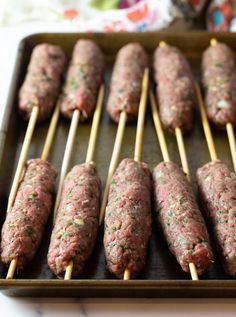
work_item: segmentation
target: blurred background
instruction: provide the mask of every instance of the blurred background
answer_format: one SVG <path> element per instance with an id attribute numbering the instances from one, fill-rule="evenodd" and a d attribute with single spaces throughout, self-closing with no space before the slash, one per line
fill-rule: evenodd
<path id="1" fill-rule="evenodd" d="M 148 31 L 164 29 L 183 30 L 188 30 L 197 29 L 219 31 L 236 31 L 236 0 L 140 0 L 16 0 L 0 0 L 0 27 L 9 27 L 30 23 L 41 23 L 49 25 L 58 25 L 66 31 L 103 31 L 107 32 L 118 31 Z"/>

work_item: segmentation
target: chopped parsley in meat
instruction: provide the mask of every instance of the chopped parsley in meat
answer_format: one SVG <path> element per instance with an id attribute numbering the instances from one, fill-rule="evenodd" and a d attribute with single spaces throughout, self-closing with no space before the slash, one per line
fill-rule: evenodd
<path id="1" fill-rule="evenodd" d="M 195 103 L 195 98 L 193 78 L 189 64 L 184 55 L 180 51 L 179 49 L 166 44 L 165 46 L 159 47 L 156 50 L 154 54 L 154 78 L 157 85 L 156 91 L 160 112 L 160 116 L 163 126 L 167 129 L 173 132 L 178 127 L 182 129 L 182 131 L 187 131 L 192 128 L 193 114 L 193 110 Z"/>
<path id="2" fill-rule="evenodd" d="M 72 259 L 73 263 L 73 276 L 75 277 L 83 271 L 83 268 L 93 249 L 95 242 L 97 233 L 100 196 L 101 192 L 100 183 L 94 163 L 92 162 L 74 166 L 70 172 L 67 175 L 63 184 L 63 188 L 54 228 L 52 233 L 48 256 L 48 264 L 52 271 L 59 277 L 63 276 L 67 266 Z"/>
<path id="3" fill-rule="evenodd" d="M 95 108 L 98 91 L 103 79 L 104 61 L 104 55 L 96 43 L 91 40 L 85 39 L 80 39 L 75 46 L 72 55 L 72 59 L 67 72 L 65 85 L 64 86 L 62 95 L 60 99 L 60 105 L 62 114 L 66 117 L 71 118 L 74 110 L 76 109 L 80 110 L 83 118 L 87 119 L 91 117 Z"/>
<path id="4" fill-rule="evenodd" d="M 47 119 L 50 115 L 54 106 L 60 90 L 61 79 L 66 63 L 65 55 L 61 47 L 43 43 L 45 44 L 40 44 L 35 47 L 32 53 L 26 76 L 23 84 L 20 90 L 19 97 L 19 109 L 24 119 L 28 120 L 31 114 L 31 112 L 34 106 L 39 106 L 39 115 L 38 120 L 41 121 Z"/>
<path id="5" fill-rule="evenodd" d="M 158 212 L 156 214 L 157 220 L 162 229 L 170 250 L 175 256 L 184 271 L 189 273 L 189 263 L 193 262 L 195 265 L 199 274 L 203 273 L 211 263 L 213 257 L 209 241 L 209 237 L 207 231 L 204 221 L 195 199 L 191 186 L 181 168 L 176 164 L 172 162 L 162 162 L 156 166 L 153 172 L 154 192 L 155 207 Z M 165 179 L 164 183 L 159 181 L 160 177 Z"/>
<path id="6" fill-rule="evenodd" d="M 127 120 L 132 121 L 137 118 L 139 102 L 141 93 L 142 81 L 144 70 L 148 65 L 148 58 L 146 53 L 144 49 L 140 44 L 136 43 L 129 43 L 121 48 L 117 54 L 116 60 L 113 69 L 110 86 L 110 92 L 107 104 L 107 110 L 110 116 L 113 121 L 117 122 L 119 121 L 120 113 L 124 110 L 127 114 Z"/>
<path id="7" fill-rule="evenodd" d="M 235 201 L 236 193 L 236 174 L 224 163 L 219 160 L 213 161 L 206 164 L 197 170 L 197 179 L 200 196 L 209 219 L 212 225 L 219 252 L 226 272 L 232 276 L 236 276 L 236 199 Z"/>
<path id="8" fill-rule="evenodd" d="M 17 265 L 18 269 L 24 268 L 27 263 L 32 260 L 36 253 L 44 232 L 44 228 L 51 210 L 52 204 L 52 195 L 54 188 L 55 179 L 57 174 L 53 166 L 49 162 L 38 159 L 32 159 L 27 162 L 23 178 L 19 186 L 15 201 L 13 206 L 7 214 L 6 219 L 2 228 L 1 245 L 1 256 L 2 262 L 9 264 L 13 258 L 18 258 Z"/>
<path id="9" fill-rule="evenodd" d="M 118 167 L 113 177 L 109 193 L 108 202 L 105 214 L 105 222 L 104 245 L 107 266 L 110 272 L 122 279 L 124 271 L 127 267 L 133 273 L 137 273 L 141 271 L 145 265 L 147 246 L 151 233 L 151 176 L 147 165 L 141 162 L 137 162 L 132 159 L 124 159 Z"/>
<path id="10" fill-rule="evenodd" d="M 202 60 L 202 70 L 203 84 L 205 91 L 205 103 L 209 120 L 217 126 L 221 128 L 225 128 L 225 125 L 229 122 L 236 126 L 236 72 L 235 57 L 233 51 L 226 45 L 222 43 L 217 43 L 216 45 L 210 46 L 204 52 Z"/>

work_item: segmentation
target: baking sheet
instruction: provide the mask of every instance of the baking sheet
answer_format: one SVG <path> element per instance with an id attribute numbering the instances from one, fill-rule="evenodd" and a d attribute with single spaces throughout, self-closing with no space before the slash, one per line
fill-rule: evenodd
<path id="1" fill-rule="evenodd" d="M 84 273 L 76 280 L 69 281 L 57 280 L 48 267 L 46 258 L 52 225 L 50 218 L 41 246 L 35 258 L 24 271 L 18 272 L 13 280 L 5 280 L 7 269 L 0 263 L 0 289 L 8 295 L 17 296 L 84 296 L 145 297 L 149 296 L 166 297 L 187 297 L 236 296 L 236 281 L 224 273 L 215 249 L 214 242 L 212 243 L 216 262 L 201 277 L 201 281 L 190 281 L 190 275 L 183 272 L 176 260 L 170 253 L 166 243 L 154 222 L 151 239 L 148 251 L 147 264 L 144 270 L 132 281 L 119 281 L 106 270 L 102 243 L 103 227 L 100 228 L 96 245 L 91 258 L 87 263 Z M 201 53 L 208 45 L 213 34 L 197 32 L 181 33 L 167 33 L 158 32 L 150 33 L 86 34 L 49 34 L 35 34 L 24 39 L 20 45 L 8 104 L 4 114 L 5 118 L 4 137 L 6 132 L 6 142 L 1 141 L 0 148 L 4 146 L 3 158 L 0 168 L 0 200 L 1 208 L 0 221 L 4 221 L 7 199 L 27 126 L 17 114 L 17 94 L 24 77 L 31 52 L 35 45 L 44 42 L 61 45 L 65 50 L 69 58 L 74 44 L 80 38 L 91 38 L 99 44 L 105 53 L 107 66 L 105 75 L 106 93 L 107 98 L 110 74 L 115 55 L 119 48 L 128 42 L 137 41 L 143 45 L 151 56 L 160 40 L 164 40 L 169 43 L 177 46 L 185 53 L 191 64 L 196 79 L 199 79 Z M 98 172 L 104 187 L 116 133 L 117 125 L 110 121 L 104 108 L 95 153 L 95 160 L 97 164 Z M 195 190 L 195 172 L 197 168 L 210 160 L 200 120 L 199 110 L 195 108 L 195 119 L 193 131 L 184 137 L 193 183 Z M 153 124 L 150 110 L 148 105 L 144 136 L 143 151 L 143 161 L 147 162 L 152 170 L 162 159 L 160 150 Z M 59 123 L 49 160 L 60 170 L 70 123 L 71 122 L 61 117 Z M 84 162 L 87 148 L 91 122 L 80 124 L 78 129 L 70 166 Z M 37 125 L 32 141 L 28 157 L 33 158 L 40 156 L 47 131 L 49 122 Z M 214 137 L 219 157 L 227 163 L 232 166 L 226 132 L 213 130 Z M 120 158 L 133 157 L 136 128 L 136 124 L 126 126 Z M 165 133 L 172 161 L 180 162 L 175 136 L 169 133 Z M 217 34 L 217 38 L 229 44 L 232 49 L 236 50 L 236 34 Z"/>

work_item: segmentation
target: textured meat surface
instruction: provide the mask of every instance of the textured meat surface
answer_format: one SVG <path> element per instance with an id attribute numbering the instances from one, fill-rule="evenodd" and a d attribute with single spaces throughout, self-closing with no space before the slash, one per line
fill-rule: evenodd
<path id="1" fill-rule="evenodd" d="M 74 277 L 81 273 L 82 273 L 85 263 L 91 254 L 94 246 L 97 234 L 99 209 L 101 189 L 100 188 L 100 182 L 94 162 L 91 162 L 80 165 L 76 165 L 67 175 L 63 185 L 62 194 L 55 224 L 52 234 L 48 255 L 48 264 L 54 274 L 60 277 L 63 276 L 67 266 L 72 259 L 73 261 L 73 275 Z"/>
<path id="2" fill-rule="evenodd" d="M 13 206 L 7 214 L 2 230 L 1 241 L 1 260 L 8 265 L 12 259 L 18 257 L 17 266 L 19 269 L 24 268 L 27 263 L 32 260 L 37 250 L 42 238 L 44 232 L 44 228 L 51 210 L 52 204 L 52 195 L 54 188 L 55 179 L 57 174 L 53 166 L 49 162 L 38 159 L 32 159 L 27 162 L 25 171 L 17 193 L 15 201 Z"/>
<path id="3" fill-rule="evenodd" d="M 207 48 L 203 55 L 202 64 L 203 85 L 205 90 L 205 101 L 207 110 L 207 114 L 210 121 L 219 127 L 224 128 L 227 122 L 229 122 L 236 126 L 236 70 L 234 54 L 229 47 L 222 43 L 219 43 L 215 45 Z"/>
<path id="4" fill-rule="evenodd" d="M 65 68 L 66 62 L 65 55 L 61 47 L 48 44 L 39 44 L 33 50 L 25 79 L 19 94 L 19 109 L 21 114 L 24 119 L 29 119 L 33 106 L 39 106 L 39 115 L 38 120 L 41 121 L 49 117 L 54 106 L 59 93 L 62 74 Z"/>
<path id="5" fill-rule="evenodd" d="M 143 269 L 145 263 L 147 246 L 151 233 L 151 175 L 149 170 L 147 164 L 141 162 L 137 162 L 132 159 L 124 159 L 120 164 L 115 173 L 111 182 L 107 208 L 106 207 L 105 220 L 104 246 L 108 270 L 121 279 L 127 267 L 132 273 L 136 273 Z"/>
<path id="6" fill-rule="evenodd" d="M 190 184 L 182 170 L 179 166 L 172 162 L 163 162 L 156 166 L 153 172 L 154 190 L 155 208 L 157 220 L 161 227 L 168 244 L 170 251 L 174 254 L 182 268 L 185 272 L 189 272 L 189 263 L 193 262 L 195 265 L 199 274 L 203 273 L 211 263 L 213 258 L 208 235 L 204 220 L 198 207 Z"/>
<path id="7" fill-rule="evenodd" d="M 197 179 L 200 195 L 204 206 L 212 225 L 215 237 L 225 270 L 230 275 L 236 276 L 236 175 L 227 165 L 220 161 L 216 160 L 206 164 L 197 170 Z"/>
<path id="8" fill-rule="evenodd" d="M 123 110 L 127 113 L 127 117 L 128 121 L 132 121 L 136 119 L 137 116 L 142 86 L 142 81 L 144 70 L 148 65 L 148 59 L 147 55 L 145 51 L 141 45 L 137 43 L 130 43 L 121 48 L 118 53 L 113 69 L 111 81 L 110 86 L 110 92 L 107 104 L 107 110 L 110 116 L 113 121 L 118 122 L 119 120 L 120 114 Z"/>
<path id="9" fill-rule="evenodd" d="M 74 48 L 70 65 L 67 74 L 65 84 L 63 88 L 63 93 L 60 100 L 61 113 L 66 117 L 71 118 L 74 110 L 76 109 L 80 110 L 84 119 L 87 119 L 91 117 L 95 108 L 98 91 L 103 79 L 104 61 L 104 55 L 100 49 L 93 41 L 82 39 L 77 42 Z"/>
<path id="10" fill-rule="evenodd" d="M 163 46 L 159 46 L 154 53 L 154 76 L 157 86 L 156 90 L 158 102 L 159 103 L 160 115 L 163 126 L 170 131 L 174 131 L 177 127 L 181 128 L 184 132 L 189 130 L 192 128 L 193 114 L 193 108 L 195 104 L 195 97 L 192 73 L 188 62 L 178 48 L 168 45 Z"/>

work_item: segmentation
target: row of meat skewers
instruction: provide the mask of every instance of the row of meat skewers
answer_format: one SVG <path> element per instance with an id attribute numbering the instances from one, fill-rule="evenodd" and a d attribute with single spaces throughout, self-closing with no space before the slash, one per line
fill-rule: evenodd
<path id="1" fill-rule="evenodd" d="M 1 257 L 3 262 L 10 265 L 7 278 L 13 278 L 15 268 L 21 269 L 33 258 L 40 244 L 46 222 L 52 207 L 52 194 L 57 172 L 47 160 L 55 131 L 60 111 L 72 120 L 63 160 L 54 212 L 55 221 L 48 253 L 48 264 L 55 275 L 68 279 L 79 275 L 92 252 L 97 233 L 98 225 L 102 223 L 105 213 L 104 236 L 104 246 L 108 270 L 120 278 L 127 279 L 144 268 L 148 242 L 151 234 L 151 193 L 153 188 L 154 194 L 156 217 L 167 240 L 170 251 L 174 254 L 184 271 L 191 273 L 192 279 L 198 279 L 198 275 L 204 272 L 213 260 L 213 256 L 205 223 L 197 204 L 190 183 L 190 177 L 182 133 L 190 129 L 197 96 L 212 162 L 208 163 L 197 171 L 197 180 L 202 201 L 210 219 L 226 272 L 234 276 L 236 272 L 235 216 L 236 210 L 236 175 L 229 167 L 217 159 L 216 153 L 200 91 L 194 82 L 188 62 L 178 49 L 162 41 L 156 51 L 154 58 L 154 69 L 160 115 L 159 119 L 154 96 L 150 91 L 152 111 L 164 162 L 158 164 L 151 175 L 147 165 L 141 161 L 141 154 L 146 105 L 148 90 L 148 58 L 143 48 L 137 43 L 128 44 L 119 51 L 113 71 L 107 108 L 111 118 L 118 123 L 117 133 L 100 210 L 101 188 L 93 157 L 101 113 L 104 90 L 102 83 L 104 64 L 103 54 L 96 44 L 88 40 L 79 40 L 74 49 L 63 90 L 53 114 L 41 159 L 30 160 L 24 165 L 36 121 L 47 117 L 52 107 L 46 111 L 46 105 L 55 103 L 59 88 L 60 77 L 65 66 L 65 59 L 60 48 L 46 44 L 36 47 L 32 55 L 26 78 L 20 92 L 20 110 L 30 119 L 17 170 L 9 198 L 6 220 L 2 228 Z M 232 54 L 227 46 L 214 40 L 204 54 L 203 59 L 204 70 L 203 77 L 206 96 L 207 112 L 209 119 L 222 127 L 226 125 L 229 136 L 232 155 L 234 160 L 235 143 L 232 125 L 235 124 L 236 110 L 233 88 L 233 75 L 236 69 Z M 96 106 L 94 115 L 86 160 L 84 164 L 75 166 L 67 173 L 79 119 L 91 117 Z M 138 118 L 134 159 L 124 159 L 117 168 L 126 122 Z M 179 148 L 183 170 L 170 160 L 161 125 L 160 118 L 164 127 L 175 132 Z M 221 91 L 217 99 L 212 91 Z M 50 89 L 58 90 L 52 93 Z"/>

